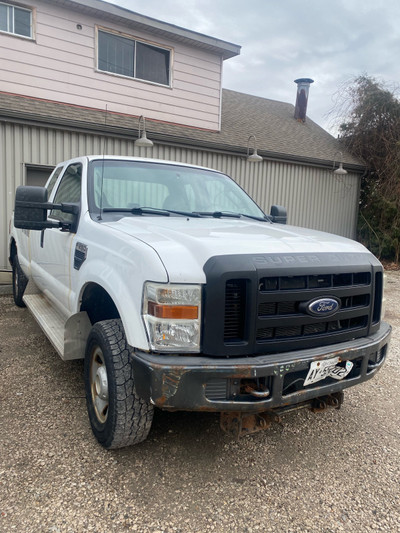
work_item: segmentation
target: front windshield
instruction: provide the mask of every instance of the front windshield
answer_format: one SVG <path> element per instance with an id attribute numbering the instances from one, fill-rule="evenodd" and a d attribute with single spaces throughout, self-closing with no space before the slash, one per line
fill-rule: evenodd
<path id="1" fill-rule="evenodd" d="M 149 208 L 188 213 L 200 213 L 205 216 L 216 212 L 227 213 L 235 213 L 243 215 L 263 218 L 264 214 L 249 196 L 229 177 L 218 172 L 170 164 L 121 160 L 93 160 L 89 166 L 89 204 L 92 213 L 96 213 L 143 208 Z"/>

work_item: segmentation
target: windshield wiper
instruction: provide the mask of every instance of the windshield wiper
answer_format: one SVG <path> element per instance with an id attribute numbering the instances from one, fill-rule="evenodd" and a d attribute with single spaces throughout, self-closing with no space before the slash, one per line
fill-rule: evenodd
<path id="1" fill-rule="evenodd" d="M 178 210 L 165 209 L 167 210 L 164 210 L 170 212 L 168 213 L 176 214 L 189 217 L 193 217 L 200 218 L 201 215 L 198 213 L 194 212 L 190 212 Z"/>
<path id="2" fill-rule="evenodd" d="M 102 211 L 105 213 L 129 213 L 135 215 L 139 215 L 147 214 L 163 216 L 170 216 L 170 214 L 176 214 L 184 216 L 200 218 L 201 217 L 209 217 L 220 218 L 224 217 L 231 218 L 239 218 L 244 217 L 253 219 L 259 221 L 268 221 L 269 219 L 266 215 L 265 218 L 245 214 L 226 211 L 202 212 L 189 212 L 177 210 L 164 209 L 151 207 L 141 207 L 128 208 L 130 207 L 123 208 L 115 207 L 104 207 Z"/>
<path id="3" fill-rule="evenodd" d="M 192 213 L 201 216 L 208 216 L 216 218 L 226 217 L 233 218 L 239 218 L 242 216 L 238 213 L 236 213 L 221 211 L 216 211 L 212 212 L 194 212 Z"/>
<path id="4" fill-rule="evenodd" d="M 106 213 L 109 212 L 109 213 L 113 212 L 117 213 L 121 212 L 122 213 L 130 213 L 134 215 L 152 214 L 156 215 L 165 216 L 170 216 L 170 212 L 166 210 L 157 208 L 147 207 L 122 208 L 113 207 L 105 207 L 102 211 Z"/>
<path id="5" fill-rule="evenodd" d="M 216 218 L 228 217 L 233 218 L 239 218 L 244 217 L 259 221 L 265 222 L 270 220 L 265 214 L 265 217 L 264 217 L 252 215 L 241 213 L 237 213 L 226 211 L 217 211 L 213 212 L 194 212 L 197 214 L 201 216 L 210 216 Z"/>
<path id="6" fill-rule="evenodd" d="M 170 214 L 176 214 L 189 217 L 200 217 L 200 215 L 196 213 L 184 211 L 177 210 L 165 209 L 150 207 L 137 207 L 129 208 L 105 207 L 102 212 L 123 212 L 130 213 L 135 215 L 152 214 L 163 216 L 170 216 Z"/>

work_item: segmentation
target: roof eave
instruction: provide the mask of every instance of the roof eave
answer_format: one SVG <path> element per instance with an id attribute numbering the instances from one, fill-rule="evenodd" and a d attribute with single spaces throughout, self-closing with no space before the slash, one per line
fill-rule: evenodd
<path id="1" fill-rule="evenodd" d="M 147 135 L 154 141 L 159 141 L 165 144 L 169 144 L 189 147 L 194 148 L 206 148 L 247 158 L 247 148 L 240 146 L 228 145 L 228 144 L 198 140 L 153 132 L 147 127 Z M 325 160 L 304 156 L 294 155 L 258 149 L 258 154 L 267 160 L 299 164 L 327 169 L 333 171 L 333 167 L 334 161 L 330 160 Z M 343 163 L 343 167 L 346 167 L 346 171 L 357 173 L 365 173 L 365 166 L 348 163 Z"/>
<path id="2" fill-rule="evenodd" d="M 226 59 L 234 57 L 240 54 L 241 46 L 178 26 L 152 18 L 113 4 L 100 0 L 43 0 L 56 4 L 61 5 L 67 8 L 70 7 L 92 15 L 96 14 L 101 17 L 144 31 L 149 32 L 202 49 L 215 53 Z"/>

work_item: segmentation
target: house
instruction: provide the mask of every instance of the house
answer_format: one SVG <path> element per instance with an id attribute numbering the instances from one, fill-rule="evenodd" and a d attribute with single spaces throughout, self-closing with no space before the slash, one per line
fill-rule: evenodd
<path id="1" fill-rule="evenodd" d="M 363 169 L 360 162 L 344 151 L 339 142 L 307 117 L 305 122 L 294 119 L 294 105 L 222 89 L 223 62 L 240 53 L 240 46 L 150 18 L 99 0 L 33 0 L 23 3 L 7 0 L 0 3 L 0 269 L 9 269 L 7 258 L 7 227 L 13 208 L 15 187 L 22 184 L 43 184 L 56 163 L 77 155 L 103 153 L 160 158 L 208 166 L 230 174 L 267 212 L 271 203 L 287 206 L 289 223 L 332 232 L 351 237 L 355 236 L 360 180 Z M 148 138 L 154 142 L 153 148 L 139 148 L 133 143 L 145 126 Z M 246 157 L 256 146 L 263 159 L 260 163 L 250 163 Z M 334 175 L 339 159 L 343 162 L 348 174 Z"/>

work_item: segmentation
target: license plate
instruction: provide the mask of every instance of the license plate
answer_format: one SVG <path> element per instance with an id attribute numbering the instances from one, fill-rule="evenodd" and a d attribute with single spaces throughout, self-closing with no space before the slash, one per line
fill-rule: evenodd
<path id="1" fill-rule="evenodd" d="M 310 369 L 304 382 L 304 386 L 310 385 L 330 377 L 340 381 L 349 374 L 353 367 L 353 363 L 350 361 L 346 361 L 345 366 L 340 366 L 341 360 L 338 356 L 327 360 L 315 361 L 310 364 Z"/>

